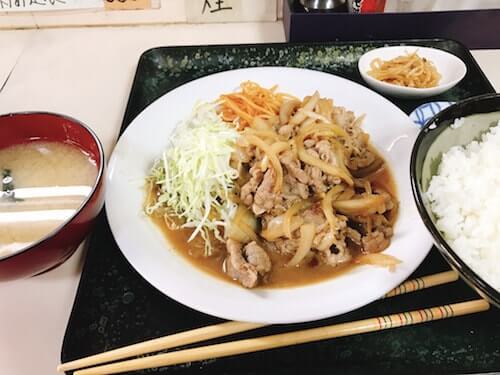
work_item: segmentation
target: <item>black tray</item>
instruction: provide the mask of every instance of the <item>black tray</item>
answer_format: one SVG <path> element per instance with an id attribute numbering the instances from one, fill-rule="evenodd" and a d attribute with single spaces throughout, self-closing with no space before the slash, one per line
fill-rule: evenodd
<path id="1" fill-rule="evenodd" d="M 500 370 L 500 321 L 498 311 L 494 309 L 489 312 L 392 330 L 308 344 L 251 354 L 144 371 L 139 373 L 154 372 L 188 374 L 200 373 L 215 374 L 287 374 L 294 373 L 321 374 L 334 371 L 339 374 L 370 373 L 393 374 L 483 372 Z M 76 298 L 66 331 L 61 356 L 63 362 L 164 335 L 214 323 L 221 320 L 197 312 L 166 297 L 146 282 L 124 258 L 113 239 L 105 216 L 102 215 L 90 242 L 87 256 Z M 356 67 L 359 56 L 367 50 L 383 45 L 388 42 L 358 42 L 346 44 L 289 44 L 156 48 L 145 52 L 140 58 L 121 131 L 152 101 L 181 84 L 205 75 L 229 69 L 268 65 L 293 66 L 326 71 L 360 82 L 362 82 Z M 236 337 L 252 337 L 258 334 L 287 331 L 449 303 L 460 302 L 478 297 L 463 281 L 377 302 L 345 315 L 312 323 L 269 327 L 255 332 L 236 335 Z M 456 87 L 434 100 L 455 100 L 494 91 L 470 54 L 463 46 L 455 42 L 442 40 L 413 40 L 406 43 L 439 48 L 455 53 L 467 64 L 468 72 L 464 80 Z M 434 248 L 413 276 L 419 276 L 450 269 Z M 393 101 L 407 113 L 423 101 Z M 404 41 L 393 41 L 388 44 L 404 44 Z"/>

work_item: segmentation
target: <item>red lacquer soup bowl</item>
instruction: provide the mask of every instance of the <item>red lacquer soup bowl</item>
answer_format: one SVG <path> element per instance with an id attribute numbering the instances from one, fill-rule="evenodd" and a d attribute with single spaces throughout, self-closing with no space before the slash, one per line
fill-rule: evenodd
<path id="1" fill-rule="evenodd" d="M 40 239 L 14 251 L 6 254 L 0 254 L 0 281 L 10 280 L 29 277 L 42 273 L 59 265 L 69 258 L 91 230 L 96 217 L 102 208 L 104 201 L 103 177 L 105 164 L 102 146 L 94 132 L 88 127 L 76 120 L 69 117 L 51 113 L 32 112 L 8 114 L 0 116 L 0 150 L 10 146 L 26 144 L 35 141 L 58 142 L 76 146 L 97 166 L 97 176 L 89 192 L 70 217 Z M 0 179 L 0 199 L 6 199 L 5 178 Z"/>

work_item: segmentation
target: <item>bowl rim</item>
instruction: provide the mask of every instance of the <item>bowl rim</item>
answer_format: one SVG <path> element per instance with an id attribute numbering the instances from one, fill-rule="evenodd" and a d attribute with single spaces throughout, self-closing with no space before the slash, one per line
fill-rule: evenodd
<path id="1" fill-rule="evenodd" d="M 431 234 L 438 250 L 449 264 L 461 275 L 463 280 L 465 281 L 482 296 L 484 296 L 500 308 L 500 292 L 484 281 L 467 263 L 462 260 L 447 242 L 444 237 L 434 224 L 431 217 L 424 204 L 422 193 L 417 180 L 416 169 L 417 154 L 423 141 L 429 134 L 429 130 L 433 130 L 443 125 L 436 122 L 441 118 L 446 116 L 457 108 L 462 106 L 466 106 L 475 102 L 490 99 L 500 99 L 500 93 L 489 93 L 471 97 L 455 103 L 439 112 L 427 121 L 427 122 L 422 128 L 415 142 L 411 153 L 410 164 L 410 172 L 411 186 L 415 203 L 422 220 L 427 229 Z"/>
<path id="2" fill-rule="evenodd" d="M 397 92 L 400 94 L 414 94 L 431 96 L 450 89 L 460 82 L 466 75 L 468 70 L 466 65 L 463 60 L 451 52 L 436 48 L 413 45 L 402 45 L 398 46 L 387 46 L 375 48 L 366 52 L 362 55 L 360 57 L 358 61 L 358 69 L 362 77 L 367 83 L 378 84 L 383 88 L 391 92 Z M 428 50 L 435 51 L 456 60 L 463 69 L 463 71 L 457 78 L 445 83 L 438 83 L 438 85 L 434 87 L 424 88 L 419 88 L 402 86 L 385 82 L 377 79 L 368 75 L 367 70 L 362 68 L 362 63 L 367 59 L 370 54 L 383 50 L 393 50 L 400 49 L 403 48 L 413 48 L 423 50 Z"/>
<path id="3" fill-rule="evenodd" d="M 74 220 L 74 218 L 80 214 L 83 209 L 95 195 L 97 188 L 102 184 L 105 167 L 105 153 L 101 142 L 94 131 L 89 126 L 78 120 L 70 116 L 48 111 L 22 111 L 18 112 L 0 114 L 0 120 L 6 117 L 10 117 L 28 115 L 46 115 L 55 116 L 72 122 L 83 128 L 88 133 L 89 133 L 97 146 L 101 161 L 96 178 L 91 191 L 80 205 L 73 215 L 68 218 L 57 227 L 42 238 L 15 252 L 4 256 L 0 256 L 0 262 L 2 262 L 26 252 L 47 242 L 57 235 L 67 224 Z"/>

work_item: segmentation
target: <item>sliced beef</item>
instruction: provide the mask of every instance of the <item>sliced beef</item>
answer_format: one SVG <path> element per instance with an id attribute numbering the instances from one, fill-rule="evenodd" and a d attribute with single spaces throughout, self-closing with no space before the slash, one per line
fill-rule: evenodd
<path id="1" fill-rule="evenodd" d="M 309 178 L 305 171 L 301 167 L 300 161 L 294 156 L 292 152 L 287 151 L 280 154 L 279 158 L 281 163 L 285 166 L 287 172 L 298 181 L 303 184 L 309 184 Z"/>
<path id="2" fill-rule="evenodd" d="M 305 223 L 311 223 L 315 225 L 316 227 L 320 227 L 326 223 L 326 218 L 324 217 L 323 210 L 322 210 L 320 202 L 317 202 L 309 208 L 303 211 L 301 216 L 304 220 Z"/>
<path id="3" fill-rule="evenodd" d="M 304 169 L 305 173 L 309 176 L 309 184 L 317 194 L 327 193 L 328 187 L 326 183 L 326 179 L 322 171 L 317 167 L 309 165 L 306 165 Z M 319 154 L 313 147 L 315 143 L 313 143 L 311 148 L 306 148 L 306 152 L 310 154 L 310 155 L 314 157 L 319 158 Z"/>
<path id="4" fill-rule="evenodd" d="M 240 198 L 243 203 L 249 207 L 252 205 L 254 199 L 253 195 L 254 195 L 259 185 L 263 181 L 264 173 L 260 167 L 260 163 L 256 163 L 251 167 L 249 172 L 251 176 L 249 180 L 246 184 L 242 186 L 240 194 Z"/>
<path id="5" fill-rule="evenodd" d="M 295 178 L 288 174 L 285 174 L 284 180 L 283 191 L 283 198 L 287 201 L 291 202 L 289 206 L 295 201 L 303 199 L 307 199 L 310 195 L 308 185 L 302 183 L 296 180 Z"/>
<path id="6" fill-rule="evenodd" d="M 355 244 L 359 246 L 361 245 L 361 243 L 362 237 L 360 233 L 354 229 L 350 227 L 347 227 L 346 234 L 349 239 Z"/>
<path id="7" fill-rule="evenodd" d="M 273 169 L 268 169 L 264 175 L 263 179 L 261 183 L 257 189 L 254 196 L 252 208 L 253 212 L 258 216 L 272 209 L 276 202 L 274 201 L 277 199 L 276 195 L 273 191 L 275 183 L 275 178 Z"/>
<path id="8" fill-rule="evenodd" d="M 314 146 L 316 142 L 316 140 L 312 139 L 306 139 L 305 141 L 304 139 L 304 144 L 305 148 L 310 148 L 314 147 Z"/>
<path id="9" fill-rule="evenodd" d="M 318 234 L 315 238 L 315 243 L 319 238 L 319 243 L 315 247 L 318 251 L 318 257 L 317 258 L 320 263 L 324 263 L 330 266 L 334 267 L 350 261 L 352 257 L 346 243 L 346 231 L 342 229 L 334 233 L 334 232 L 330 230 Z"/>
<path id="10" fill-rule="evenodd" d="M 332 185 L 340 184 L 342 182 L 341 178 L 324 173 L 317 167 L 309 165 L 306 165 L 304 170 L 309 179 L 309 185 L 313 188 L 315 192 L 321 195 L 329 190 Z M 313 157 L 320 159 L 333 165 L 338 166 L 337 158 L 330 142 L 323 140 L 317 141 L 309 139 L 309 147 L 305 150 Z"/>
<path id="11" fill-rule="evenodd" d="M 350 133 L 353 131 L 353 126 L 355 125 L 354 120 L 355 122 L 355 116 L 353 112 L 345 109 L 344 107 L 334 107 L 333 109 L 332 116 L 333 122 L 340 126 Z"/>
<path id="12" fill-rule="evenodd" d="M 371 152 L 364 147 L 362 152 L 353 152 L 350 158 L 346 160 L 347 165 L 350 170 L 356 170 L 368 167 L 370 165 L 376 160 L 376 155 Z"/>
<path id="13" fill-rule="evenodd" d="M 335 107 L 332 115 L 334 122 L 343 127 L 350 136 L 351 141 L 347 148 L 351 151 L 347 154 L 346 163 L 350 170 L 355 170 L 369 166 L 375 161 L 376 157 L 368 146 L 369 141 L 369 137 L 367 133 L 363 132 L 360 126 L 362 122 L 361 118 L 356 119 L 354 113 L 341 107 Z"/>
<path id="14" fill-rule="evenodd" d="M 298 248 L 298 240 L 294 239 L 283 238 L 279 238 L 272 242 L 273 250 L 281 254 L 286 255 L 294 255 Z"/>
<path id="15" fill-rule="evenodd" d="M 358 228 L 362 236 L 361 240 L 361 244 L 364 252 L 371 253 L 381 252 L 382 251 L 389 246 L 393 231 L 391 225 L 385 216 L 380 214 L 375 214 L 368 217 L 358 217 L 354 218 L 355 224 Z"/>
<path id="16" fill-rule="evenodd" d="M 240 243 L 229 238 L 226 243 L 228 255 L 225 262 L 225 271 L 231 278 L 238 281 L 246 288 L 253 288 L 258 285 L 259 277 L 259 273 L 255 266 L 246 261 L 242 253 L 242 247 Z"/>
<path id="17" fill-rule="evenodd" d="M 385 236 L 383 232 L 379 231 L 373 231 L 362 238 L 362 244 L 364 252 L 371 253 L 376 253 L 380 252 L 384 250 L 388 247 L 390 243 L 390 239 Z"/>
<path id="18" fill-rule="evenodd" d="M 333 267 L 339 266 L 340 265 L 351 261 L 352 257 L 347 247 L 341 248 L 333 247 L 333 248 L 319 253 L 319 258 L 325 263 Z"/>
<path id="19" fill-rule="evenodd" d="M 271 261 L 267 252 L 254 241 L 252 241 L 246 245 L 243 249 L 243 253 L 248 262 L 249 263 L 254 266 L 260 275 L 263 275 L 270 272 L 272 266 Z"/>
<path id="20" fill-rule="evenodd" d="M 317 194 L 326 193 L 328 189 L 328 186 L 326 185 L 323 173 L 318 167 L 307 165 L 304 169 L 305 171 L 308 175 L 310 179 L 310 185 L 314 190 Z"/>
<path id="21" fill-rule="evenodd" d="M 242 244 L 229 238 L 226 243 L 227 252 L 228 254 L 225 263 L 225 271 L 230 277 L 239 282 L 246 288 L 253 288 L 257 286 L 261 278 L 271 271 L 272 265 L 268 253 L 254 241 L 249 243 L 242 248 Z"/>
<path id="22" fill-rule="evenodd" d="M 241 162 L 245 163 L 249 163 L 255 158 L 256 154 L 256 150 L 255 146 L 250 146 L 244 143 L 240 138 L 237 142 L 238 145 L 237 152 L 238 153 L 237 158 L 242 161 Z"/>
<path id="23" fill-rule="evenodd" d="M 333 230 L 328 222 L 324 219 L 325 221 L 323 225 L 317 227 L 316 235 L 313 241 L 313 247 L 321 251 L 327 251 L 333 246 L 344 249 L 346 246 L 347 218 L 341 215 L 335 215 L 334 219 L 335 223 Z"/>
<path id="24" fill-rule="evenodd" d="M 320 159 L 327 162 L 332 164 L 337 165 L 336 161 L 336 157 L 332 149 L 332 147 L 329 141 L 325 140 L 321 140 L 316 143 L 314 147 L 318 154 Z"/>
<path id="25" fill-rule="evenodd" d="M 315 257 L 315 261 L 335 267 L 350 260 L 358 252 L 378 252 L 388 246 L 392 233 L 391 222 L 397 210 L 397 202 L 379 184 L 373 185 L 365 178 L 371 173 L 370 166 L 374 171 L 380 168 L 380 161 L 369 144 L 369 136 L 361 130 L 362 118 L 356 119 L 354 113 L 341 107 L 331 107 L 329 101 L 316 98 L 309 110 L 318 109 L 320 114 L 344 129 L 349 136 L 332 138 L 314 134 L 302 141 L 307 154 L 322 161 L 351 172 L 357 178 L 353 186 L 346 187 L 337 199 L 344 200 L 362 198 L 371 194 L 383 195 L 384 199 L 376 199 L 376 210 L 352 212 L 363 213 L 365 217 L 352 215 L 348 218 L 334 211 L 333 223 L 328 222 L 321 206 L 321 201 L 332 187 L 343 183 L 342 178 L 325 173 L 317 167 L 302 162 L 295 152 L 299 144 L 280 152 L 278 157 L 283 169 L 283 185 L 280 192 L 275 192 L 276 172 L 271 164 L 264 170 L 262 161 L 266 153 L 245 142 L 245 137 L 238 141 L 242 151 L 238 161 L 246 173 L 241 179 L 244 183 L 239 190 L 241 202 L 255 214 L 263 230 L 268 230 L 268 224 L 281 225 L 284 213 L 297 202 L 307 200 L 311 204 L 299 213 L 301 221 L 297 224 L 314 224 L 315 230 L 310 255 Z M 272 269 L 269 254 L 279 253 L 293 256 L 297 250 L 300 230 L 295 228 L 290 239 L 280 232 L 280 237 L 272 241 L 252 242 L 244 246 L 228 240 L 227 273 L 247 287 L 254 287 Z M 290 103 L 272 120 L 271 129 L 278 133 L 279 142 L 288 142 L 305 126 L 313 126 L 318 120 L 312 117 L 306 119 L 306 111 L 296 112 L 297 103 Z M 303 104 L 313 99 L 305 98 Z"/>
<path id="26" fill-rule="evenodd" d="M 383 196 L 384 198 L 384 203 L 385 209 L 382 213 L 386 212 L 395 208 L 396 204 L 391 196 L 391 195 L 384 191 L 377 189 L 375 189 L 375 193 L 376 193 Z"/>

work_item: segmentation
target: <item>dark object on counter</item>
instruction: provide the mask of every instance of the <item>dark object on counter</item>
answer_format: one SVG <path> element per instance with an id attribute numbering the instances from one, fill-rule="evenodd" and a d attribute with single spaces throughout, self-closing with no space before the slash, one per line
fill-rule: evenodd
<path id="1" fill-rule="evenodd" d="M 331 11 L 336 10 L 342 7 L 345 11 L 346 7 L 345 6 L 347 0 L 300 0 L 301 5 L 308 10 L 326 10 Z"/>
<path id="2" fill-rule="evenodd" d="M 0 192 L 0 199 L 16 200 L 15 199 L 15 194 L 14 181 L 12 175 L 12 173 L 10 169 L 3 169 L 2 174 L 2 188 Z"/>
<path id="3" fill-rule="evenodd" d="M 420 133 L 415 143 L 412 153 L 410 170 L 413 192 L 419 212 L 437 247 L 446 260 L 461 274 L 462 278 L 474 288 L 484 297 L 500 308 L 500 293 L 489 285 L 461 259 L 446 241 L 441 233 L 435 226 L 435 218 L 430 207 L 430 203 L 423 196 L 432 175 L 438 171 L 431 171 L 436 166 L 429 160 L 439 160 L 439 155 L 448 151 L 451 147 L 459 145 L 463 146 L 479 138 L 492 124 L 488 121 L 483 122 L 477 121 L 456 128 L 451 131 L 446 129 L 457 119 L 475 114 L 496 112 L 500 110 L 500 94 L 488 94 L 470 98 L 452 105 L 445 109 L 429 120 Z M 439 138 L 440 142 L 436 142 Z"/>
<path id="4" fill-rule="evenodd" d="M 500 18 L 500 9 L 451 11 L 402 13 L 375 13 L 359 14 L 336 12 L 306 12 L 298 0 L 283 0 L 283 17 L 287 41 L 294 42 L 314 42 L 401 39 L 428 38 L 443 38 L 461 41 L 470 49 L 500 48 L 500 40 L 498 33 Z"/>
<path id="5" fill-rule="evenodd" d="M 500 329 L 500 321 L 497 310 L 484 313 L 366 335 L 361 335 L 261 352 L 158 369 L 155 373 L 236 375 L 275 374 L 324 374 L 334 372 L 340 374 L 417 374 L 491 372 L 500 369 L 500 335 L 492 334 Z M 100 224 L 92 237 L 73 310 L 67 328 L 61 355 L 63 362 L 155 337 L 216 323 L 221 321 L 188 308 L 163 295 L 144 280 L 128 263 L 116 245 L 103 214 Z M 387 42 L 358 42 L 353 43 L 303 44 L 286 44 L 158 48 L 149 50 L 141 56 L 123 122 L 122 133 L 139 113 L 156 99 L 174 88 L 194 79 L 224 70 L 257 66 L 291 66 L 325 71 L 362 83 L 357 67 L 357 61 L 361 55 L 371 49 L 383 46 Z M 376 302 L 345 315 L 310 323 L 267 327 L 259 331 L 233 335 L 231 339 L 252 337 L 349 321 L 447 303 L 459 302 L 477 298 L 476 293 L 461 280 L 448 285 Z M 443 49 L 458 56 L 467 64 L 468 72 L 465 80 L 435 100 L 459 100 L 471 96 L 494 91 L 470 54 L 463 46 L 455 42 L 439 40 L 388 41 L 390 45 L 411 44 Z M 449 266 L 434 248 L 412 278 L 448 270 Z M 425 100 L 406 101 L 393 101 L 408 114 Z M 151 374 L 149 369 L 137 374 Z"/>
<path id="6" fill-rule="evenodd" d="M 103 149 L 96 135 L 90 128 L 76 120 L 59 114 L 40 112 L 19 113 L 7 114 L 0 116 L 0 149 L 29 142 L 38 139 L 74 145 L 91 157 L 97 167 L 97 177 L 89 194 L 71 216 L 58 227 L 40 239 L 23 248 L 10 254 L 0 255 L 0 281 L 5 281 L 33 276 L 47 271 L 60 265 L 70 257 L 92 229 L 94 222 L 104 203 L 104 193 L 103 184 L 105 163 Z M 10 203 L 22 201 L 15 196 L 14 181 L 10 170 L 4 169 L 2 173 L 0 199 L 8 199 Z"/>
<path id="7" fill-rule="evenodd" d="M 386 4 L 386 0 L 348 0 L 347 2 L 349 11 L 355 13 L 364 13 L 383 12 Z"/>

